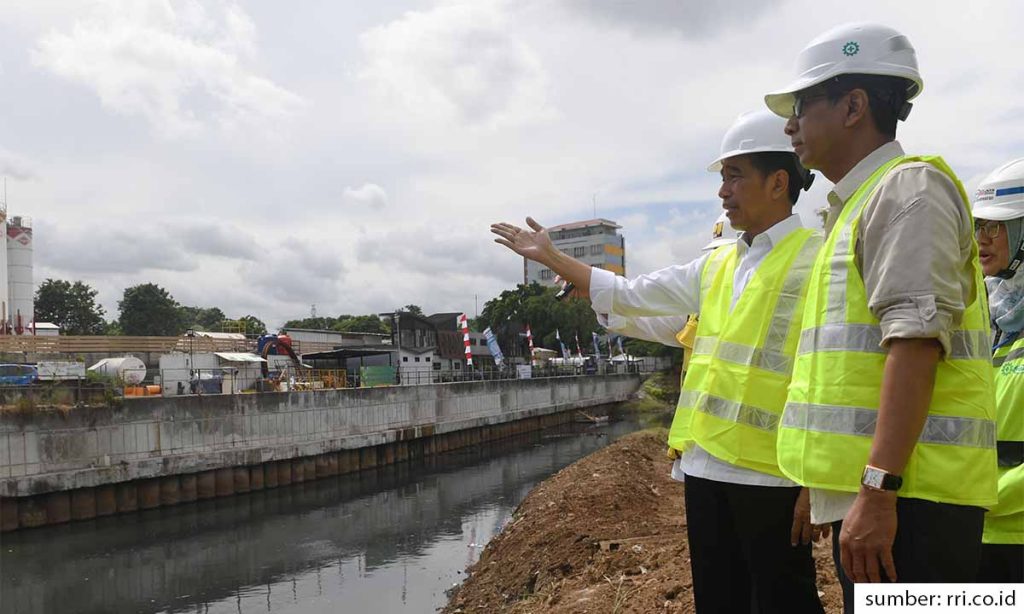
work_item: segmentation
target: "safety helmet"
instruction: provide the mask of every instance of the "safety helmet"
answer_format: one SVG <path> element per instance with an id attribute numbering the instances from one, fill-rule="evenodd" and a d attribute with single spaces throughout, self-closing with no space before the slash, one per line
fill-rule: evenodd
<path id="1" fill-rule="evenodd" d="M 850 23 L 835 27 L 812 40 L 800 53 L 797 60 L 797 78 L 784 88 L 765 95 L 765 102 L 770 110 L 785 118 L 791 117 L 796 93 L 843 74 L 861 74 L 900 77 L 907 81 L 907 101 L 915 98 L 923 90 L 923 81 L 919 73 L 915 50 L 905 35 L 890 27 L 871 23 Z M 901 118 L 909 111 L 909 105 Z"/>
<path id="2" fill-rule="evenodd" d="M 712 231 L 712 241 L 701 249 L 705 252 L 710 251 L 724 245 L 734 244 L 739 233 L 732 226 L 726 214 L 723 212 L 715 221 Z"/>
<path id="3" fill-rule="evenodd" d="M 803 190 L 809 190 L 815 176 L 802 166 L 795 154 L 789 136 L 785 134 L 786 120 L 768 111 L 762 109 L 741 114 L 726 132 L 721 145 L 720 156 L 707 167 L 709 172 L 718 172 L 722 169 L 723 161 L 734 156 L 759 153 L 774 152 L 791 153 L 794 157 L 795 166 L 801 177 Z"/>
<path id="4" fill-rule="evenodd" d="M 723 138 L 719 157 L 710 164 L 707 170 L 711 172 L 719 172 L 725 159 L 739 155 L 766 152 L 794 152 L 789 136 L 785 134 L 786 121 L 770 112 L 763 110 L 757 110 L 741 114 L 728 129 Z"/>
<path id="5" fill-rule="evenodd" d="M 1010 222 L 1024 218 L 1024 158 L 1018 158 L 1002 165 L 987 176 L 978 186 L 972 208 L 972 214 L 977 219 L 1000 221 L 1006 223 L 1010 254 L 1010 261 L 1008 267 L 996 274 L 997 278 L 1012 278 L 1024 261 L 1024 222 Z"/>

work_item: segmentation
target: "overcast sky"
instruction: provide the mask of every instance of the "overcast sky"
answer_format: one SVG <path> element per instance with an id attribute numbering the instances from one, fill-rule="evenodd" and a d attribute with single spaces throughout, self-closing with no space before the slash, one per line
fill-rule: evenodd
<path id="1" fill-rule="evenodd" d="M 521 281 L 522 261 L 491 241 L 488 223 L 531 215 L 548 225 L 593 217 L 593 211 L 624 226 L 630 275 L 693 259 L 720 210 L 717 177 L 703 170 L 717 154 L 721 135 L 739 113 L 763 106 L 762 93 L 788 82 L 796 54 L 815 34 L 845 21 L 881 21 L 905 32 L 917 50 L 926 86 L 899 138 L 907 150 L 944 155 L 969 187 L 998 163 L 1024 154 L 1023 2 L 848 1 L 536 0 L 415 1 L 3 0 L 0 5 L 0 170 L 7 178 L 9 212 L 35 220 L 35 282 L 49 277 L 83 281 L 98 289 L 109 319 L 124 288 L 142 282 L 160 283 L 183 305 L 219 306 L 232 318 L 251 312 L 273 327 L 316 308 L 321 315 L 379 312 L 415 302 L 428 311 L 468 311 Z M 821 177 L 797 208 L 808 223 L 823 202 L 828 182 Z"/>

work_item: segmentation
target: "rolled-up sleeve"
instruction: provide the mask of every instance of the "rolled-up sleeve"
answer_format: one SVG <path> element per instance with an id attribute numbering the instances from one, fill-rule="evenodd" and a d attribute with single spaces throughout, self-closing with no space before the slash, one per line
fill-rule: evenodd
<path id="1" fill-rule="evenodd" d="M 950 332 L 960 321 L 966 306 L 975 292 L 972 253 L 973 229 L 968 209 L 955 185 L 945 174 L 928 164 L 915 164 L 899 169 L 888 178 L 865 210 L 858 242 L 858 263 L 861 268 L 870 310 L 881 322 L 883 348 L 894 338 L 935 338 L 948 356 L 950 349 Z"/>
<path id="2" fill-rule="evenodd" d="M 627 318 L 620 316 L 598 313 L 598 321 L 610 332 L 637 339 L 654 342 L 673 347 L 683 347 L 677 338 L 677 334 L 683 329 L 687 320 L 687 316 L 676 316 Z"/>
<path id="3" fill-rule="evenodd" d="M 594 268 L 591 274 L 590 297 L 593 308 L 597 313 L 621 316 L 629 318 L 651 316 L 681 316 L 698 312 L 700 300 L 700 274 L 707 257 L 705 255 L 685 265 L 672 266 L 629 280 L 602 269 Z"/>

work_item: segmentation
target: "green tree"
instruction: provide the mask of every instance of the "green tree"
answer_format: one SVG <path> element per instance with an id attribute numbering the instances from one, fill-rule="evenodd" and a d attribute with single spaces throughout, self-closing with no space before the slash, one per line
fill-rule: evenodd
<path id="1" fill-rule="evenodd" d="M 188 306 L 181 306 L 179 309 L 182 316 L 182 321 L 186 328 L 192 328 L 197 330 L 212 331 L 218 330 L 222 322 L 227 319 L 222 310 L 216 307 L 207 308 Z"/>
<path id="2" fill-rule="evenodd" d="M 391 331 L 390 323 L 373 314 L 359 316 L 343 315 L 338 317 L 337 321 L 332 329 L 343 332 L 359 332 L 389 334 Z"/>
<path id="3" fill-rule="evenodd" d="M 267 331 L 267 326 L 259 319 L 252 315 L 245 315 L 238 319 L 237 321 L 244 324 L 245 335 L 264 335 Z"/>
<path id="4" fill-rule="evenodd" d="M 148 283 L 138 285 L 125 289 L 122 300 L 118 302 L 120 314 L 119 324 L 123 334 L 135 336 L 139 335 L 170 336 L 180 335 L 186 328 L 179 305 L 166 290 L 155 284 Z"/>
<path id="5" fill-rule="evenodd" d="M 423 317 L 424 315 L 422 309 L 418 305 L 412 304 L 408 304 L 402 309 L 405 311 L 417 316 Z"/>
<path id="6" fill-rule="evenodd" d="M 104 318 L 104 309 L 95 302 L 97 291 L 81 281 L 70 282 L 65 280 L 48 279 L 41 283 L 35 294 L 35 321 L 54 323 L 60 325 L 62 334 L 71 335 L 102 335 L 107 327 Z"/>
<path id="7" fill-rule="evenodd" d="M 295 319 L 286 321 L 282 328 L 296 328 L 316 330 L 330 330 L 337 322 L 337 318 L 327 317 L 309 317 L 301 319 Z"/>
<path id="8" fill-rule="evenodd" d="M 530 325 L 536 346 L 559 350 L 555 337 L 557 329 L 561 334 L 562 340 L 572 352 L 576 353 L 575 335 L 579 336 L 580 346 L 585 354 L 592 351 L 591 332 L 604 335 L 604 329 L 598 324 L 596 316 L 587 301 L 577 300 L 556 301 L 554 297 L 558 289 L 533 283 L 502 292 L 498 297 L 486 303 L 475 324 L 481 328 L 490 327 L 497 337 L 504 353 L 515 356 L 526 355 L 527 342 L 522 334 L 526 324 Z"/>

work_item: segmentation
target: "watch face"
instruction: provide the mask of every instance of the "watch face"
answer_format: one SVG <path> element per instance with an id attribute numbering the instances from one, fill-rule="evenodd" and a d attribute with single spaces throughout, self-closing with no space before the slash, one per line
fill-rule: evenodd
<path id="1" fill-rule="evenodd" d="M 882 489 L 883 487 L 884 473 L 874 469 L 865 469 L 862 480 L 862 483 L 867 486 L 877 489 Z"/>

